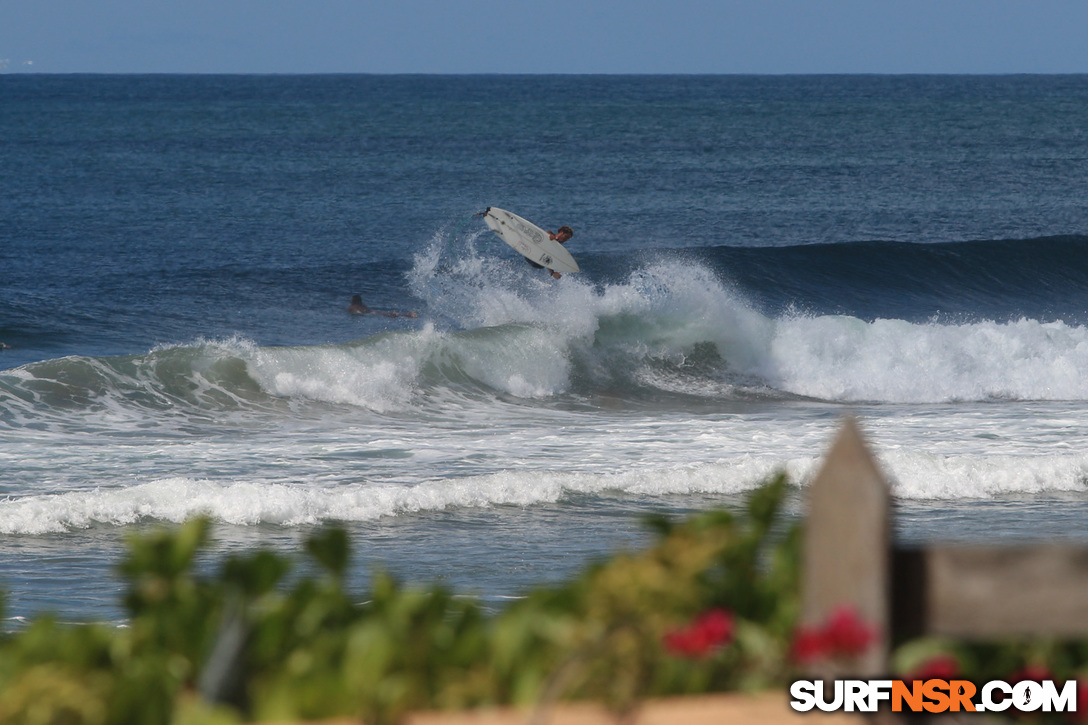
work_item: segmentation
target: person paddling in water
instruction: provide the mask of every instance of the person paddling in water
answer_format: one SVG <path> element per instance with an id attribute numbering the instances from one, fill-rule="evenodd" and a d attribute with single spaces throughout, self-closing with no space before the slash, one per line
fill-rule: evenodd
<path id="1" fill-rule="evenodd" d="M 571 227 L 565 225 L 560 227 L 556 233 L 548 231 L 549 239 L 559 242 L 560 244 L 564 244 L 571 239 L 573 235 L 573 231 Z M 526 261 L 535 268 L 540 269 L 545 269 L 545 267 L 527 258 Z M 562 275 L 551 269 L 546 270 L 556 279 L 560 279 Z"/>
<path id="2" fill-rule="evenodd" d="M 371 314 L 378 314 L 389 317 L 398 317 L 417 318 L 419 314 L 414 311 L 410 311 L 402 314 L 396 311 L 381 311 L 372 309 L 363 303 L 361 296 L 357 294 L 352 296 L 348 309 L 349 313 L 358 315 Z"/>

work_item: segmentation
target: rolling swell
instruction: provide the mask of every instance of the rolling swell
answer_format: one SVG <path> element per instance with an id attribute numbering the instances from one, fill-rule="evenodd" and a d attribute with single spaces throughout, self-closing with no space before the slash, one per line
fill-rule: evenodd
<path id="1" fill-rule="evenodd" d="M 70 356 L 29 364 L 0 374 L 0 425 L 44 429 L 61 428 L 139 431 L 172 429 L 183 433 L 190 424 L 206 425 L 225 420 L 222 415 L 276 406 L 276 400 L 261 389 L 248 373 L 242 352 L 250 345 L 236 341 L 164 348 L 141 355 L 113 357 Z"/>
<path id="2" fill-rule="evenodd" d="M 1067 235 L 1031 239 L 925 243 L 885 242 L 859 242 L 782 247 L 742 248 L 722 246 L 700 251 L 698 255 L 745 291 L 753 302 L 772 315 L 796 307 L 816 314 L 847 314 L 864 318 L 894 318 L 917 321 L 939 316 L 965 320 L 1013 320 L 1023 317 L 1042 320 L 1057 320 L 1080 324 L 1088 322 L 1088 235 Z"/>
<path id="3" fill-rule="evenodd" d="M 1070 236 L 1027 240 L 924 245 L 865 243 L 753 249 L 715 248 L 697 253 L 659 252 L 625 273 L 617 267 L 606 280 L 583 275 L 552 284 L 499 257 L 463 255 L 452 266 L 426 256 L 418 259 L 409 281 L 432 314 L 421 328 L 385 332 L 342 344 L 276 347 L 236 338 L 157 348 L 146 354 L 115 357 L 73 356 L 33 363 L 0 374 L 0 425 L 4 426 L 178 432 L 221 426 L 265 426 L 288 416 L 320 415 L 329 404 L 381 414 L 413 415 L 459 404 L 596 404 L 603 399 L 636 406 L 648 401 L 681 409 L 755 398 L 770 401 L 803 398 L 837 402 L 929 402 L 1007 400 L 1088 400 L 1088 331 L 1082 319 L 1088 303 L 1088 237 Z"/>

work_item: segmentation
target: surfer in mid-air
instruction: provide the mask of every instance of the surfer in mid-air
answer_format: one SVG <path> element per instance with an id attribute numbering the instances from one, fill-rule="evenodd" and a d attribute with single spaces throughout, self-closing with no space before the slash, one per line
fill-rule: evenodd
<path id="1" fill-rule="evenodd" d="M 397 311 L 381 311 L 372 309 L 363 303 L 361 296 L 357 294 L 352 296 L 348 310 L 349 313 L 358 315 L 371 314 L 379 314 L 388 317 L 400 317 L 417 318 L 419 314 L 414 311 L 410 311 L 402 314 Z"/>
<path id="2" fill-rule="evenodd" d="M 576 261 L 563 245 L 573 237 L 573 229 L 569 226 L 560 226 L 558 232 L 548 231 L 513 213 L 496 207 L 488 207 L 485 211 L 480 213 L 488 227 L 500 237 L 503 241 L 525 257 L 534 268 L 547 270 L 552 277 L 559 279 L 565 274 L 578 273 L 580 270 Z"/>
<path id="3" fill-rule="evenodd" d="M 573 235 L 573 231 L 570 226 L 564 225 L 559 228 L 555 233 L 548 231 L 549 239 L 559 242 L 560 244 L 564 244 L 571 239 Z M 526 261 L 535 268 L 540 269 L 545 269 L 545 266 L 537 263 L 530 259 L 526 258 Z M 551 269 L 546 270 L 556 279 L 560 279 L 562 275 Z"/>

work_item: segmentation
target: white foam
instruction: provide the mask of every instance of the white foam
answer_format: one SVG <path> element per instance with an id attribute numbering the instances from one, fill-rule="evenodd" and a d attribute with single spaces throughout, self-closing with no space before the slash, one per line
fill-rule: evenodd
<path id="1" fill-rule="evenodd" d="M 707 462 L 646 466 L 629 465 L 621 470 L 594 472 L 538 470 L 505 470 L 482 475 L 429 480 L 407 485 L 373 482 L 329 486 L 260 481 L 219 482 L 214 480 L 173 477 L 130 486 L 13 498 L 0 502 L 0 533 L 41 535 L 102 524 L 122 526 L 145 520 L 176 522 L 202 515 L 233 525 L 275 524 L 293 526 L 330 521 L 370 521 L 385 517 L 460 508 L 534 505 L 557 502 L 571 495 L 609 496 L 732 495 L 749 490 L 781 469 L 794 481 L 806 484 L 821 463 L 817 457 L 781 457 L 767 451 L 758 455 L 744 454 Z M 878 454 L 897 496 L 912 499 L 983 499 L 1004 494 L 1086 490 L 1088 455 L 951 455 L 897 450 Z"/>
<path id="2" fill-rule="evenodd" d="M 611 474 L 534 471 L 505 471 L 479 476 L 442 479 L 405 486 L 376 483 L 324 487 L 278 483 L 238 482 L 224 484 L 209 480 L 170 478 L 126 487 L 33 496 L 0 502 L 0 533 L 37 535 L 87 527 L 93 524 L 127 525 L 146 519 L 176 523 L 201 514 L 226 523 L 239 525 L 274 524 L 293 526 L 332 520 L 363 521 L 417 512 L 510 505 L 521 506 L 555 502 L 572 493 L 605 495 L 611 492 L 656 495 L 684 493 L 735 493 L 756 486 L 776 465 L 771 461 L 756 462 L 750 460 L 731 464 L 692 465 L 670 470 L 634 470 Z"/>
<path id="3" fill-rule="evenodd" d="M 866 321 L 851 317 L 787 315 L 775 320 L 759 314 L 735 291 L 702 264 L 665 258 L 648 262 L 623 281 L 594 287 L 583 276 L 568 275 L 558 282 L 497 256 L 479 256 L 474 249 L 480 237 L 472 237 L 468 249 L 441 273 L 437 237 L 424 264 L 420 258 L 412 275 L 414 291 L 466 329 L 487 325 L 527 324 L 547 327 L 556 351 L 583 354 L 592 370 L 593 356 L 604 357 L 604 365 L 626 367 L 631 378 L 654 384 L 654 374 L 638 369 L 646 357 L 680 363 L 696 343 L 713 343 L 732 374 L 757 378 L 771 388 L 807 397 L 840 402 L 920 403 L 999 400 L 1088 400 L 1088 327 L 1025 319 L 1013 322 L 913 323 L 901 320 Z M 567 389 L 560 379 L 564 368 L 553 367 L 547 384 L 527 382 L 529 367 L 519 367 L 522 361 L 510 360 L 491 384 L 519 395 L 534 396 Z M 693 382 L 692 394 L 730 388 Z M 546 352 L 537 351 L 543 365 L 555 365 Z M 666 388 L 676 383 L 660 377 Z"/>
<path id="4" fill-rule="evenodd" d="M 379 411 L 402 410 L 414 405 L 424 365 L 448 363 L 492 389 L 527 398 L 547 397 L 570 390 L 573 358 L 579 357 L 589 371 L 603 365 L 602 374 L 622 371 L 633 380 L 693 394 L 728 394 L 733 379 L 692 379 L 688 390 L 642 366 L 650 359 L 681 364 L 698 343 L 712 343 L 724 360 L 730 375 L 747 376 L 780 391 L 835 402 L 925 403 L 1002 400 L 1088 400 L 1088 327 L 1030 320 L 1001 323 L 986 321 L 965 324 L 913 323 L 900 320 L 867 321 L 841 316 L 766 318 L 752 311 L 714 280 L 703 273 L 683 275 L 668 269 L 643 270 L 626 283 L 597 290 L 573 282 L 562 302 L 546 295 L 519 313 L 513 303 L 481 314 L 502 327 L 439 333 L 432 326 L 371 341 L 359 347 L 261 348 L 246 353 L 252 376 L 271 394 L 353 404 Z"/>
<path id="5" fill-rule="evenodd" d="M 923 451 L 908 452 L 896 451 L 881 455 L 885 470 L 894 478 L 893 493 L 903 498 L 947 500 L 956 499 L 980 499 L 1009 494 L 1034 494 L 1065 491 L 1082 492 L 1088 489 L 1088 455 L 1048 454 L 1022 456 L 1006 455 L 971 456 L 961 455 L 945 456 Z"/>
<path id="6" fill-rule="evenodd" d="M 912 403 L 1006 399 L 1021 400 L 1088 400 L 1088 328 L 1026 319 L 1007 323 L 987 321 L 968 324 L 914 324 L 899 320 L 877 320 L 871 323 L 848 317 L 799 318 L 778 320 L 771 353 L 759 371 L 775 387 L 803 395 L 834 401 L 870 401 Z"/>
<path id="7" fill-rule="evenodd" d="M 711 398 L 735 398 L 739 390 L 779 391 L 833 402 L 929 403 L 1004 400 L 1088 400 L 1088 328 L 1056 322 L 913 323 L 901 320 L 864 321 L 853 317 L 786 315 L 774 320 L 762 315 L 704 265 L 664 258 L 648 262 L 621 281 L 593 286 L 584 275 L 567 275 L 559 282 L 503 256 L 474 254 L 472 249 L 448 262 L 437 240 L 418 260 L 410 276 L 414 288 L 443 319 L 416 329 L 375 336 L 354 344 L 289 348 L 258 346 L 246 340 L 197 341 L 191 345 L 160 348 L 130 364 L 86 359 L 86 389 L 74 388 L 69 397 L 91 399 L 93 414 L 105 429 L 186 424 L 188 417 L 216 416 L 221 410 L 254 411 L 270 401 L 243 397 L 231 387 L 249 383 L 215 367 L 225 361 L 240 361 L 263 392 L 284 400 L 348 404 L 381 413 L 411 411 L 449 389 L 460 375 L 498 392 L 528 399 L 546 398 L 574 391 L 576 371 L 586 374 L 577 391 L 605 390 L 622 398 L 628 385 Z M 32 399 L 12 398 L 6 414 L 20 425 L 51 410 L 29 367 L 9 374 L 11 382 Z M 684 365 L 698 346 L 710 344 L 724 362 L 692 371 Z M 72 417 L 73 405 L 62 404 L 54 418 L 63 426 Z M 43 383 L 68 389 L 51 379 L 51 367 L 42 367 Z M 177 376 L 180 369 L 181 382 L 156 378 L 161 373 Z"/>
<path id="8" fill-rule="evenodd" d="M 406 408 L 412 399 L 427 343 L 427 332 L 416 337 L 424 339 L 386 338 L 367 348 L 325 347 L 297 348 L 265 348 L 254 352 L 246 362 L 250 373 L 267 392 L 282 397 L 296 397 L 327 402 L 352 404 L 381 412 Z"/>

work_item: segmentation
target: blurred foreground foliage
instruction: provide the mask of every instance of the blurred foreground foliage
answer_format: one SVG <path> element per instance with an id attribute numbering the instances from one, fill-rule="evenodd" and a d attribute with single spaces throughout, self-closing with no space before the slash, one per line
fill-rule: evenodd
<path id="1" fill-rule="evenodd" d="M 678 522 L 659 517 L 648 521 L 657 537 L 644 551 L 618 554 L 590 566 L 567 583 L 535 590 L 497 614 L 485 611 L 474 597 L 457 595 L 443 586 L 410 587 L 379 571 L 364 594 L 351 594 L 344 585 L 350 554 L 348 535 L 339 528 L 324 529 L 305 542 L 313 576 L 293 574 L 290 559 L 265 550 L 227 557 L 213 576 L 198 576 L 193 563 L 209 539 L 210 523 L 203 519 L 133 537 L 120 570 L 126 585 L 127 625 L 65 624 L 43 615 L 17 631 L 0 634 L 0 723 L 7 725 L 224 725 L 253 721 L 291 722 L 345 717 L 376 725 L 399 722 L 409 711 L 511 704 L 541 708 L 563 699 L 594 699 L 623 716 L 646 697 L 769 688 L 783 689 L 815 662 L 852 659 L 884 636 L 845 606 L 815 626 L 799 627 L 800 529 L 782 514 L 789 483 L 779 475 L 750 494 L 742 512 L 708 511 Z M 1078 702 L 1088 702 L 1088 644 L 1030 641 L 978 644 L 928 638 L 895 644 L 891 673 L 903 679 L 1078 680 Z M 1082 705 L 1077 713 L 1005 713 L 1035 723 L 1088 721 L 1088 710 Z"/>
<path id="2" fill-rule="evenodd" d="M 128 626 L 60 623 L 47 615 L 0 639 L 0 722 L 24 725 L 175 724 L 308 720 L 345 716 L 371 723 L 394 723 L 410 710 L 503 704 L 542 705 L 559 699 L 594 698 L 623 713 L 645 696 L 768 686 L 787 682 L 790 632 L 797 615 L 798 532 L 780 521 L 788 482 L 780 475 L 750 495 L 744 512 L 710 511 L 679 522 L 655 518 L 656 541 L 644 551 L 618 554 L 590 567 L 567 583 L 534 591 L 497 614 L 488 614 L 473 597 L 459 596 L 442 586 L 406 587 L 384 572 L 374 575 L 368 592 L 353 595 L 344 588 L 350 545 L 345 531 L 330 527 L 307 540 L 306 553 L 318 566 L 315 576 L 294 576 L 290 560 L 264 550 L 227 558 L 214 576 L 197 576 L 193 561 L 210 537 L 206 519 L 133 537 L 120 569 L 127 587 Z"/>

